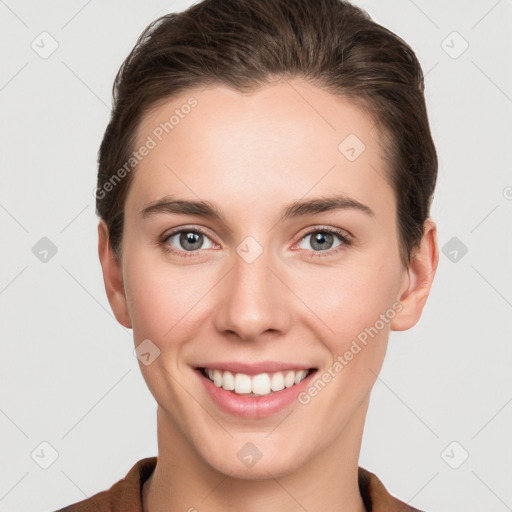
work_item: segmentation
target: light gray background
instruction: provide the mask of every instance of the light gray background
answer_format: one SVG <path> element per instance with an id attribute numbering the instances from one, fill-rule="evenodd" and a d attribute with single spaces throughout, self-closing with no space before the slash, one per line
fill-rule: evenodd
<path id="1" fill-rule="evenodd" d="M 2 344 L 0 425 L 2 441 L 0 492 L 0 511 L 48 512 L 93 495 L 121 479 L 138 459 L 156 454 L 156 405 L 141 376 L 131 334 L 114 320 L 105 294 L 97 252 L 97 234 L 93 192 L 96 182 L 96 155 L 109 115 L 111 86 L 117 70 L 145 26 L 160 15 L 186 8 L 191 2 L 52 1 L 42 2 L 0 1 L 1 66 L 0 70 L 1 142 L 0 224 L 1 228 L 0 295 Z M 508 0 L 455 1 L 369 0 L 360 3 L 376 20 L 405 39 L 417 53 L 426 75 L 426 99 L 441 168 L 432 213 L 437 223 L 441 249 L 455 236 L 469 251 L 455 262 L 443 253 L 424 316 L 412 331 L 392 333 L 384 366 L 374 387 L 359 464 L 376 473 L 392 494 L 427 512 L 512 511 L 512 336 L 511 332 L 512 296 L 512 69 L 512 2 Z M 48 237 L 59 251 L 45 263 L 32 253 L 32 248 L 42 237 Z M 46 30 L 59 44 L 55 52 L 44 60 L 30 45 L 48 52 L 53 41 L 42 33 Z M 59 455 L 46 470 L 39 465 L 51 463 L 51 449 L 48 442 Z M 455 470 L 462 460 L 466 451 L 470 457 Z M 470 47 L 459 55 L 466 40 Z"/>

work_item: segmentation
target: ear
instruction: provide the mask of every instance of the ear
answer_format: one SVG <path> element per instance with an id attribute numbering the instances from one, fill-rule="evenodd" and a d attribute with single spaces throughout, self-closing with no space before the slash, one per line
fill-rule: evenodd
<path id="1" fill-rule="evenodd" d="M 127 304 L 122 275 L 121 264 L 117 259 L 110 244 L 108 228 L 105 222 L 101 219 L 98 225 L 98 252 L 102 270 L 106 293 L 111 307 L 118 322 L 128 329 L 132 327 Z"/>
<path id="2" fill-rule="evenodd" d="M 425 221 L 424 230 L 421 243 L 414 253 L 409 266 L 403 283 L 397 298 L 401 303 L 403 307 L 391 322 L 391 330 L 399 331 L 409 329 L 415 325 L 419 320 L 430 292 L 435 273 L 438 265 L 439 255 L 436 224 L 430 218 Z"/>

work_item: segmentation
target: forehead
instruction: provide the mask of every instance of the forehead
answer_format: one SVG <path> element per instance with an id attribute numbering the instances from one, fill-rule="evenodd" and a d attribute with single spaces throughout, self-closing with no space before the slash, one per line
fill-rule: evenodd
<path id="1" fill-rule="evenodd" d="M 167 194 L 206 199 L 219 204 L 249 203 L 266 205 L 287 202 L 306 196 L 340 192 L 366 203 L 372 203 L 376 211 L 395 199 L 387 181 L 381 139 L 371 117 L 345 97 L 335 96 L 304 81 L 297 79 L 261 87 L 251 94 L 244 94 L 225 86 L 216 85 L 203 89 L 192 89 L 158 105 L 145 115 L 137 131 L 135 149 L 145 146 L 150 147 L 136 166 L 127 202 L 138 208 Z"/>

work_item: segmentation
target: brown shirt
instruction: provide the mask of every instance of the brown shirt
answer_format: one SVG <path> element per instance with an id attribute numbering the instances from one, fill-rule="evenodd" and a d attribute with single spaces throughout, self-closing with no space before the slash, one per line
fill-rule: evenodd
<path id="1" fill-rule="evenodd" d="M 86 499 L 58 510 L 57 512 L 143 512 L 142 505 L 142 486 L 152 473 L 157 463 L 157 457 L 148 457 L 140 460 L 133 466 L 125 477 L 113 485 L 107 490 L 102 491 Z M 422 512 L 391 496 L 376 475 L 359 466 L 359 487 L 367 512 Z"/>

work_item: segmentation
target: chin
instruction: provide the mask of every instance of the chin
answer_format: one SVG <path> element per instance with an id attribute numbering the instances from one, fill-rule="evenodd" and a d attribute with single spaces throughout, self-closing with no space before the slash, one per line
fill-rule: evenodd
<path id="1" fill-rule="evenodd" d="M 305 462 L 303 443 L 299 443 L 295 450 L 291 447 L 286 447 L 284 443 L 280 443 L 277 435 L 272 444 L 262 436 L 260 442 L 257 435 L 239 437 L 232 440 L 231 447 L 220 447 L 204 459 L 207 464 L 220 473 L 228 475 L 232 478 L 247 480 L 260 480 L 285 476 L 294 472 Z M 275 442 L 281 446 L 276 446 Z"/>

